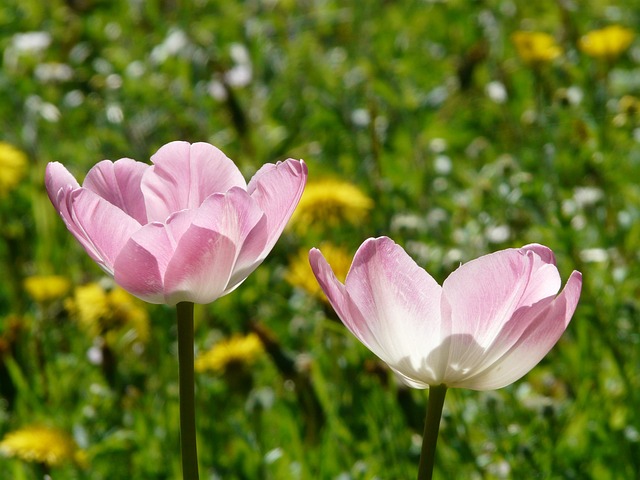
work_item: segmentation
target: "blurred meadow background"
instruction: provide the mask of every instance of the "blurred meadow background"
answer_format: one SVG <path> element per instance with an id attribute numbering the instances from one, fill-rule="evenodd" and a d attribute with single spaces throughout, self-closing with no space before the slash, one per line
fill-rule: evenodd
<path id="1" fill-rule="evenodd" d="M 250 177 L 262 163 L 301 157 L 309 164 L 309 183 L 298 210 L 269 258 L 239 289 L 210 305 L 196 306 L 196 393 L 201 479 L 406 479 L 416 475 L 428 391 L 408 390 L 342 326 L 317 287 L 307 262 L 308 249 L 319 245 L 336 270 L 346 270 L 357 247 L 369 236 L 390 235 L 440 282 L 461 263 L 498 249 L 538 242 L 554 249 L 564 281 L 574 268 L 583 272 L 585 282 L 579 308 L 561 341 L 533 371 L 510 387 L 490 392 L 449 390 L 438 445 L 436 475 L 446 479 L 635 479 L 640 473 L 640 52 L 640 1 L 424 0 L 420 1 L 254 0 L 240 1 L 174 0 L 4 0 L 0 6 L 0 479 L 174 479 L 180 475 L 175 309 L 141 302 L 114 286 L 72 238 L 48 200 L 42 181 L 46 162 L 61 161 L 80 179 L 98 160 L 128 157 L 145 162 L 162 145 L 172 140 L 207 141 L 221 148 Z"/>

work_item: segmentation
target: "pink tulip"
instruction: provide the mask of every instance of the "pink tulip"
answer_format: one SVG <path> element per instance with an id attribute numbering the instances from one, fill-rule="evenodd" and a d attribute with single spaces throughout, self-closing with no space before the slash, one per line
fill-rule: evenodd
<path id="1" fill-rule="evenodd" d="M 307 179 L 307 168 L 303 161 L 292 160 L 264 165 L 247 184 L 237 167 L 217 147 L 204 143 L 172 142 L 162 147 L 151 158 L 153 166 L 126 158 L 113 162 L 106 160 L 99 163 L 90 170 L 81 186 L 61 163 L 49 163 L 46 170 L 46 186 L 49 197 L 70 231 L 93 259 L 125 289 L 147 302 L 173 305 L 182 302 L 208 303 L 233 290 L 261 263 L 275 244 L 301 197 Z"/>
<path id="2" fill-rule="evenodd" d="M 403 249 L 387 237 L 366 240 L 356 253 L 344 285 L 339 282 L 319 250 L 310 250 L 310 263 L 317 279 L 342 322 L 359 340 L 388 365 L 410 386 L 417 388 L 440 385 L 481 390 L 497 389 L 513 383 L 534 367 L 552 348 L 565 330 L 576 308 L 582 285 L 581 272 L 574 271 L 560 294 L 561 281 L 552 250 L 534 243 L 518 249 L 509 249 L 486 255 L 462 265 L 449 276 L 441 286 L 409 257 Z"/>

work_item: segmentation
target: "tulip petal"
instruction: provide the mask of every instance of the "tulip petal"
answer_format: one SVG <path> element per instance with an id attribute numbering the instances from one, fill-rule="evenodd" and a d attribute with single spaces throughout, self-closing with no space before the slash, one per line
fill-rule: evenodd
<path id="1" fill-rule="evenodd" d="M 251 200 L 250 207 L 244 211 L 239 219 L 240 226 L 239 235 L 236 240 L 236 244 L 239 248 L 238 254 L 232 275 L 225 290 L 225 294 L 233 290 L 238 286 L 261 264 L 265 257 L 264 253 L 266 244 L 268 240 L 267 220 L 266 216 L 258 206 L 248 195 L 246 199 Z M 245 196 L 247 192 L 242 192 Z"/>
<path id="2" fill-rule="evenodd" d="M 114 280 L 122 287 L 134 295 L 150 303 L 166 303 L 165 296 L 164 276 L 167 266 L 173 255 L 174 248 L 166 226 L 158 222 L 154 222 L 146 225 L 133 234 L 116 259 Z"/>
<path id="3" fill-rule="evenodd" d="M 268 240 L 267 219 L 265 214 L 254 199 L 245 191 L 239 188 L 233 188 L 225 195 L 215 195 L 206 200 L 194 221 L 197 225 L 217 231 L 230 238 L 236 246 L 237 256 L 230 279 L 225 290 L 225 294 L 230 292 L 242 283 L 250 273 L 254 271 L 264 259 L 263 251 Z"/>
<path id="4" fill-rule="evenodd" d="M 534 262 L 530 278 L 524 294 L 520 301 L 520 305 L 531 305 L 536 303 L 541 299 L 546 297 L 555 296 L 561 287 L 561 278 L 556 266 L 556 261 L 552 250 L 547 247 L 536 244 L 532 244 L 522 247 L 519 251 L 525 254 L 532 254 Z"/>
<path id="5" fill-rule="evenodd" d="M 98 163 L 89 171 L 83 183 L 83 187 L 92 191 L 119 208 L 143 225 L 147 223 L 146 207 L 140 186 L 142 176 L 149 166 L 131 159 L 125 158 L 114 162 L 107 160 Z"/>
<path id="6" fill-rule="evenodd" d="M 166 223 L 167 231 L 174 252 L 180 239 L 184 234 L 192 225 L 195 219 L 198 215 L 198 209 L 194 209 L 192 210 L 184 210 L 176 212 L 169 217 Z"/>
<path id="7" fill-rule="evenodd" d="M 121 210 L 91 191 L 81 188 L 66 193 L 60 192 L 64 198 L 64 206 L 60 202 L 60 213 L 70 231 L 83 246 L 89 255 L 103 268 L 110 274 L 113 275 L 115 259 L 132 234 L 141 228 L 140 224 Z"/>
<path id="8" fill-rule="evenodd" d="M 350 297 L 361 313 L 374 337 L 367 340 L 378 345 L 383 354 L 381 358 L 408 377 L 422 380 L 429 376 L 436 384 L 444 373 L 447 359 L 446 355 L 435 356 L 428 364 L 423 359 L 438 347 L 440 340 L 449 334 L 451 325 L 440 317 L 441 288 L 433 278 L 423 269 L 398 245 L 388 238 L 381 238 L 365 241 L 356 254 L 345 284 Z"/>
<path id="9" fill-rule="evenodd" d="M 192 224 L 177 241 L 176 253 L 167 269 L 165 284 L 168 291 L 180 291 L 186 288 L 183 284 L 188 280 L 180 270 L 198 271 L 195 283 L 201 282 L 206 284 L 198 287 L 199 298 L 210 298 L 206 301 L 198 300 L 198 303 L 208 303 L 240 284 L 252 270 L 257 267 L 256 259 L 263 250 L 267 237 L 265 216 L 255 201 L 242 188 L 233 188 L 225 194 L 215 194 L 205 200 L 193 218 Z M 207 258 L 192 257 L 186 250 L 198 248 L 198 244 Z M 169 228 L 175 232 L 172 226 L 173 222 L 169 222 Z"/>
<path id="10" fill-rule="evenodd" d="M 514 382 L 522 377 L 538 364 L 557 342 L 566 329 L 577 306 L 582 285 L 582 275 L 575 270 L 571 275 L 565 287 L 557 297 L 541 311 L 537 311 L 535 317 L 528 322 L 528 327 L 507 352 L 491 365 L 475 375 L 468 378 L 458 386 L 479 390 L 487 390 L 501 388 Z"/>
<path id="11" fill-rule="evenodd" d="M 448 368 L 446 373 L 447 385 L 452 386 L 466 386 L 469 380 L 489 368 L 516 344 L 521 338 L 523 334 L 549 307 L 554 300 L 555 296 L 550 296 L 533 305 L 520 307 L 514 312 L 511 319 L 502 327 L 493 340 L 488 346 L 482 346 L 469 334 L 458 334 L 451 337 L 450 344 L 455 346 L 455 353 L 450 358 Z"/>
<path id="12" fill-rule="evenodd" d="M 182 210 L 198 208 L 207 197 L 216 192 L 225 192 L 236 185 L 246 190 L 246 183 L 240 172 L 233 162 L 214 146 L 204 143 L 171 142 L 158 150 L 151 158 L 154 165 L 147 170 L 142 178 L 141 187 L 145 200 L 148 220 L 165 222 L 172 213 Z"/>
<path id="13" fill-rule="evenodd" d="M 268 238 L 261 256 L 263 260 L 271 250 L 284 229 L 302 195 L 305 186 L 308 173 L 307 165 L 302 161 L 288 159 L 287 161 L 274 164 L 267 164 L 261 167 L 252 178 L 249 183 L 247 190 L 253 199 L 257 201 L 260 207 L 266 213 Z"/>
<path id="14" fill-rule="evenodd" d="M 104 262 L 98 255 L 91 243 L 83 237 L 83 232 L 73 223 L 70 208 L 70 198 L 73 191 L 81 188 L 76 180 L 64 166 L 58 162 L 51 162 L 47 164 L 45 172 L 45 185 L 50 200 L 69 230 L 82 245 L 94 261 L 103 264 Z"/>
<path id="15" fill-rule="evenodd" d="M 455 341 L 451 343 L 450 362 L 447 378 L 456 378 L 481 362 L 484 355 L 484 350 L 489 348 L 518 308 L 531 305 L 545 298 L 555 296 L 560 286 L 560 276 L 555 266 L 546 263 L 532 250 L 508 249 L 481 257 L 462 265 L 445 280 L 443 288 L 443 316 L 451 316 L 452 332 L 457 340 L 472 338 L 479 348 L 471 348 L 464 342 Z M 518 337 L 512 336 L 513 342 Z"/>
<path id="16" fill-rule="evenodd" d="M 58 203 L 57 199 L 58 193 L 63 187 L 70 187 L 72 190 L 80 187 L 77 181 L 69 171 L 59 162 L 51 162 L 47 164 L 45 171 L 45 184 L 48 195 L 52 203 L 57 207 Z"/>
<path id="17" fill-rule="evenodd" d="M 309 253 L 309 259 L 312 270 L 319 284 L 339 318 L 352 334 L 383 361 L 387 362 L 383 351 L 380 347 L 375 339 L 375 335 L 371 330 L 365 318 L 356 305 L 354 305 L 345 286 L 338 280 L 330 266 L 319 249 L 312 248 Z"/>
<path id="18" fill-rule="evenodd" d="M 402 248 L 386 237 L 366 240 L 356 253 L 344 287 L 338 282 L 330 268 L 319 252 L 312 250 L 310 257 L 312 268 L 320 284 L 332 305 L 347 328 L 375 354 L 406 378 L 426 385 L 432 381 L 437 384 L 445 372 L 447 355 L 437 355 L 428 365 L 424 360 L 426 356 L 437 348 L 441 338 L 448 333 L 450 326 L 440 318 L 440 306 L 441 288 L 431 276 L 411 259 Z"/>
<path id="19" fill-rule="evenodd" d="M 366 323 L 362 317 L 360 312 L 351 309 L 349 296 L 344 285 L 338 280 L 330 266 L 318 248 L 312 248 L 309 253 L 309 261 L 313 272 L 319 284 L 338 316 L 348 329 L 361 341 L 369 348 L 371 348 L 364 339 L 372 336 L 368 331 Z"/>
<path id="20" fill-rule="evenodd" d="M 531 251 L 535 253 L 540 259 L 544 264 L 550 264 L 556 267 L 556 261 L 555 256 L 552 250 L 544 245 L 538 244 L 529 244 L 520 248 L 521 251 Z"/>
<path id="21" fill-rule="evenodd" d="M 184 301 L 188 301 L 196 303 L 209 303 L 222 296 L 228 283 L 234 265 L 237 252 L 236 246 L 231 239 L 215 231 L 197 226 L 193 224 L 184 234 L 180 240 L 175 253 L 168 266 L 165 276 L 165 290 L 166 294 L 165 303 L 172 305 Z"/>

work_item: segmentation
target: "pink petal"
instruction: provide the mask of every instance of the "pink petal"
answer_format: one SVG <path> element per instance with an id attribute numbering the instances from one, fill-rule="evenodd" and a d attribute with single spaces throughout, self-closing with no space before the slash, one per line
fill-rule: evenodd
<path id="1" fill-rule="evenodd" d="M 80 188 L 63 195 L 65 206 L 61 206 L 60 213 L 71 232 L 95 261 L 109 273 L 113 275 L 115 259 L 134 232 L 141 228 L 140 224 L 121 210 L 89 190 Z"/>
<path id="2" fill-rule="evenodd" d="M 460 374 L 470 372 L 482 361 L 484 350 L 490 347 L 501 332 L 516 310 L 524 306 L 530 306 L 547 297 L 555 296 L 560 286 L 559 274 L 555 266 L 544 263 L 535 252 L 528 250 L 509 249 L 480 257 L 461 266 L 446 279 L 443 286 L 443 307 L 448 310 L 443 312 L 443 316 L 451 318 L 453 339 L 450 354 L 450 367 L 447 372 L 447 379 L 458 378 Z"/>
<path id="3" fill-rule="evenodd" d="M 423 359 L 438 347 L 441 336 L 448 334 L 449 326 L 440 320 L 440 304 L 441 288 L 429 274 L 415 264 L 402 248 L 386 237 L 366 240 L 356 253 L 344 287 L 337 280 L 319 251 L 311 250 L 310 257 L 312 268 L 323 290 L 341 319 L 348 329 L 371 350 L 391 367 L 415 383 L 426 385 L 432 381 L 438 383 L 445 370 L 447 356 L 436 355 L 428 365 Z"/>
<path id="4" fill-rule="evenodd" d="M 233 189 L 228 193 L 230 200 L 236 203 L 235 207 L 238 215 L 238 237 L 232 238 L 239 249 L 232 275 L 225 290 L 225 294 L 230 292 L 238 286 L 261 264 L 265 257 L 264 253 L 266 244 L 268 240 L 267 220 L 266 216 L 251 197 L 245 192 L 238 189 L 236 193 Z"/>
<path id="5" fill-rule="evenodd" d="M 366 335 L 366 325 L 359 312 L 355 311 L 351 311 L 350 299 L 344 285 L 338 280 L 327 261 L 318 249 L 312 248 L 309 253 L 309 259 L 312 270 L 321 288 L 340 319 L 359 340 L 366 344 L 363 339 Z M 365 334 L 361 334 L 360 330 L 365 330 Z M 355 327 L 359 325 L 363 326 L 359 329 Z M 353 324 L 353 328 L 349 326 Z M 351 318 L 356 315 L 356 318 Z"/>
<path id="6" fill-rule="evenodd" d="M 99 263 L 104 268 L 104 262 L 91 242 L 85 238 L 82 230 L 73 222 L 71 210 L 71 201 L 72 193 L 81 187 L 76 180 L 60 162 L 51 162 L 46 166 L 45 177 L 45 184 L 49 198 L 55 208 L 63 220 L 66 226 L 69 230 L 85 249 L 93 260 Z"/>
<path id="7" fill-rule="evenodd" d="M 520 251 L 527 255 L 532 255 L 534 260 L 531 276 L 525 292 L 520 302 L 521 305 L 531 305 L 537 302 L 542 298 L 556 295 L 561 286 L 561 281 L 559 273 L 556 266 L 555 256 L 550 248 L 537 244 L 532 244 L 521 248 Z"/>
<path id="8" fill-rule="evenodd" d="M 140 185 L 143 173 L 150 167 L 146 164 L 125 158 L 114 162 L 105 160 L 95 165 L 88 173 L 83 183 L 83 187 L 91 190 L 135 219 L 142 225 L 147 223 L 146 209 Z"/>
<path id="9" fill-rule="evenodd" d="M 252 267 L 263 260 L 259 256 L 263 251 L 268 237 L 266 227 L 266 216 L 257 203 L 247 192 L 242 189 L 234 187 L 225 194 L 216 194 L 206 199 L 198 211 L 192 222 L 196 225 L 216 231 L 230 238 L 237 247 L 238 253 L 234 270 L 242 270 Z"/>
<path id="10" fill-rule="evenodd" d="M 301 197 L 307 180 L 308 168 L 303 161 L 288 159 L 287 161 L 274 164 L 266 164 L 258 170 L 249 183 L 247 190 L 253 199 L 257 201 L 267 218 L 267 226 L 268 238 L 263 252 L 261 256 L 262 260 L 268 254 L 276 243 L 299 201 Z"/>
<path id="11" fill-rule="evenodd" d="M 520 248 L 521 251 L 531 251 L 535 253 L 540 259 L 543 263 L 547 264 L 556 265 L 556 261 L 555 256 L 552 250 L 544 245 L 536 244 L 529 244 Z"/>
<path id="12" fill-rule="evenodd" d="M 165 276 L 166 303 L 172 305 L 185 301 L 204 304 L 212 302 L 223 295 L 232 271 L 237 253 L 236 246 L 231 239 L 217 232 L 194 225 L 192 225 L 181 238 L 173 258 L 169 263 Z"/>
<path id="13" fill-rule="evenodd" d="M 198 303 L 209 303 L 234 288 L 257 266 L 256 259 L 263 250 L 267 237 L 265 216 L 255 201 L 241 188 L 233 188 L 225 194 L 215 194 L 206 199 L 193 218 L 192 224 L 184 233 L 178 241 L 175 257 L 168 268 L 166 280 L 167 290 L 182 290 L 186 281 L 192 285 L 202 282 L 206 284 L 196 286 L 200 300 L 208 297 L 208 301 L 198 301 Z M 199 245 L 207 259 L 200 259 L 191 256 L 188 250 L 198 248 Z M 197 272 L 198 280 L 190 280 L 180 272 L 180 268 Z M 188 265 L 193 260 L 197 265 Z M 171 221 L 168 226 L 173 230 Z M 217 246 L 206 243 L 214 242 Z M 205 271 L 210 267 L 210 272 Z"/>
<path id="14" fill-rule="evenodd" d="M 582 284 L 582 275 L 575 270 L 571 275 L 563 291 L 542 311 L 532 311 L 533 318 L 524 321 L 529 326 L 520 336 L 517 342 L 499 359 L 476 375 L 468 378 L 458 386 L 479 390 L 485 390 L 501 388 L 514 382 L 522 377 L 538 364 L 557 342 L 566 329 L 577 306 Z"/>
<path id="15" fill-rule="evenodd" d="M 246 183 L 240 172 L 233 162 L 214 146 L 204 143 L 172 142 L 162 147 L 150 158 L 154 164 L 143 176 L 141 186 L 145 201 L 149 221 L 160 221 L 165 222 L 172 213 L 185 209 L 193 209 L 199 207 L 206 198 L 217 191 L 223 193 L 236 186 L 246 189 Z"/>
<path id="16" fill-rule="evenodd" d="M 155 222 L 146 225 L 133 234 L 118 256 L 115 263 L 115 273 L 114 278 L 117 283 L 132 294 L 150 303 L 166 303 L 165 294 L 164 277 L 167 266 L 173 255 L 174 250 L 165 225 Z"/>
<path id="17" fill-rule="evenodd" d="M 79 188 L 80 186 L 76 180 L 62 164 L 58 162 L 51 162 L 47 164 L 45 172 L 45 185 L 50 200 L 58 212 L 60 209 L 59 205 L 60 201 L 58 195 L 61 189 L 70 190 Z"/>
<path id="18" fill-rule="evenodd" d="M 419 389 L 425 389 L 430 387 L 429 383 L 425 383 L 425 381 L 418 379 L 414 373 L 412 377 L 409 377 L 395 367 L 388 365 L 389 367 L 403 383 L 412 388 Z M 434 385 L 438 382 L 431 376 L 427 377 L 424 379 Z M 414 371 L 413 365 L 409 364 L 403 369 L 409 371 Z M 399 368 L 403 368 L 402 364 Z"/>
<path id="19" fill-rule="evenodd" d="M 192 225 L 195 219 L 198 215 L 199 209 L 194 209 L 192 210 L 182 210 L 171 215 L 167 220 L 166 224 L 167 230 L 173 251 L 177 248 L 178 243 L 180 239 L 184 234 Z"/>
<path id="20" fill-rule="evenodd" d="M 554 300 L 556 296 L 550 296 L 530 306 L 524 306 L 517 309 L 510 320 L 503 327 L 489 345 L 481 345 L 471 334 L 457 334 L 450 336 L 449 343 L 455 346 L 457 352 L 465 352 L 460 356 L 456 357 L 452 355 L 446 374 L 446 378 L 448 386 L 466 386 L 471 379 L 488 369 L 516 344 L 521 338 L 523 334 L 538 317 L 547 310 Z"/>
<path id="21" fill-rule="evenodd" d="M 350 330 L 353 335 L 375 354 L 385 361 L 382 350 L 376 342 L 375 336 L 371 331 L 364 316 L 353 303 L 345 286 L 338 280 L 330 266 L 319 249 L 313 248 L 309 251 L 309 259 L 311 268 L 321 288 L 338 316 L 345 326 Z"/>
<path id="22" fill-rule="evenodd" d="M 112 265 L 108 267 L 98 250 L 86 236 L 84 230 L 75 223 L 72 212 L 72 198 L 75 197 L 74 192 L 79 192 L 80 189 L 74 190 L 69 187 L 64 187 L 59 190 L 56 202 L 57 204 L 58 212 L 67 228 L 82 246 L 91 258 L 110 274 L 113 275 Z"/>

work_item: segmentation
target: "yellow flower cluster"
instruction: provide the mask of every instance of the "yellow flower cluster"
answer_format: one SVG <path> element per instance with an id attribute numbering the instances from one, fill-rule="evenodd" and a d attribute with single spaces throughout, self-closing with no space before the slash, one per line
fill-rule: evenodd
<path id="1" fill-rule="evenodd" d="M 5 196 L 18 185 L 24 176 L 27 170 L 27 158 L 24 153 L 8 143 L 0 142 L 0 198 Z"/>
<path id="2" fill-rule="evenodd" d="M 630 46 L 634 38 L 634 34 L 632 30 L 618 25 L 612 25 L 602 29 L 594 30 L 581 37 L 579 44 L 580 49 L 586 54 L 592 57 L 605 60 L 614 60 Z"/>
<path id="3" fill-rule="evenodd" d="M 55 275 L 36 275 L 25 278 L 24 287 L 26 291 L 30 296 L 34 300 L 39 303 L 47 303 L 64 297 L 70 289 L 70 282 L 66 277 Z"/>
<path id="4" fill-rule="evenodd" d="M 313 274 L 309 261 L 309 252 L 306 248 L 301 250 L 294 256 L 290 262 L 289 267 L 285 275 L 285 280 L 294 286 L 300 287 L 310 294 L 324 301 L 328 301 Z M 332 267 L 334 272 L 340 281 L 344 282 L 351 264 L 351 257 L 346 249 L 337 246 L 330 243 L 323 243 L 319 247 L 326 259 Z"/>
<path id="5" fill-rule="evenodd" d="M 351 183 L 335 180 L 322 180 L 307 184 L 301 199 L 291 218 L 291 226 L 299 232 L 304 232 L 314 225 L 320 225 L 326 227 L 334 227 L 344 222 L 355 224 L 363 222 L 367 214 L 374 206 L 374 202 L 357 187 Z"/>
<path id="6" fill-rule="evenodd" d="M 48 465 L 50 467 L 55 467 L 71 462 L 83 466 L 87 463 L 86 452 L 80 449 L 72 437 L 62 430 L 43 426 L 30 426 L 8 433 L 0 443 L 0 453 L 8 457 L 13 457 L 29 462 L 35 462 Z"/>
<path id="7" fill-rule="evenodd" d="M 262 343 L 259 338 L 255 333 L 251 333 L 245 336 L 239 335 L 235 335 L 228 339 L 221 341 L 214 345 L 211 349 L 204 353 L 195 360 L 195 370 L 198 372 L 210 371 L 217 372 L 223 372 L 233 366 L 248 366 L 254 363 L 257 358 L 263 353 L 264 349 Z"/>
<path id="8" fill-rule="evenodd" d="M 592 57 L 610 61 L 614 60 L 629 48 L 634 38 L 634 31 L 616 24 L 600 29 L 591 31 L 580 38 L 578 45 L 581 51 Z M 562 53 L 562 49 L 551 35 L 543 32 L 516 31 L 512 36 L 512 40 L 520 57 L 529 64 L 539 64 L 548 63 L 559 57 Z"/>
<path id="9" fill-rule="evenodd" d="M 112 344 L 122 331 L 132 331 L 135 335 L 137 341 L 146 342 L 149 336 L 149 322 L 148 313 L 140 301 L 119 287 L 107 290 L 98 283 L 92 283 L 75 288 L 73 297 L 67 300 L 66 307 L 77 319 L 81 326 L 92 336 L 104 336 L 108 344 Z"/>
<path id="10" fill-rule="evenodd" d="M 542 32 L 537 32 L 517 31 L 512 36 L 512 40 L 520 57 L 526 62 L 532 64 L 538 64 L 547 63 L 557 58 L 562 54 L 562 50 L 557 44 L 554 38 L 549 34 Z"/>

